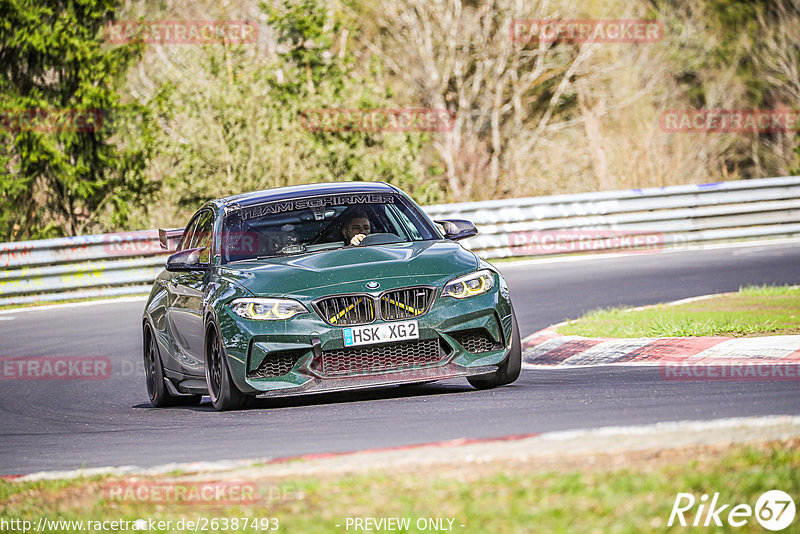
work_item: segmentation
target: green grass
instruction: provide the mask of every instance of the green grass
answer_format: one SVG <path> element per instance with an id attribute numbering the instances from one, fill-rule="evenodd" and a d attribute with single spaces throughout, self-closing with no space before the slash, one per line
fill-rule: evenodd
<path id="1" fill-rule="evenodd" d="M 664 304 L 641 310 L 626 311 L 623 307 L 591 311 L 579 319 L 560 326 L 557 332 L 567 335 L 620 338 L 633 337 L 735 336 L 769 335 L 788 335 L 800 333 L 800 287 L 788 286 L 749 286 L 732 295 L 722 295 L 706 299 L 674 306 Z"/>
<path id="2" fill-rule="evenodd" d="M 26 483 L 0 482 L 0 516 L 6 520 L 20 518 L 36 522 L 41 515 L 52 519 L 87 520 L 152 518 L 166 520 L 245 517 L 278 518 L 280 531 L 309 533 L 345 532 L 346 517 L 409 517 L 412 521 L 411 533 L 418 518 L 455 518 L 453 531 L 462 533 L 559 532 L 664 532 L 677 492 L 689 492 L 697 496 L 719 492 L 721 502 L 754 506 L 759 494 L 776 487 L 796 497 L 800 496 L 800 442 L 796 441 L 750 447 L 734 446 L 717 453 L 691 451 L 654 463 L 650 457 L 625 463 L 623 469 L 574 467 L 546 471 L 528 464 L 484 465 L 480 475 L 475 471 L 479 466 L 464 466 L 446 475 L 434 475 L 431 470 L 385 474 L 271 481 L 271 487 L 290 488 L 289 499 L 264 499 L 254 504 L 209 507 L 144 503 L 119 503 L 103 499 L 103 479 Z M 721 529 L 732 532 L 764 532 L 754 518 L 745 527 Z M 236 532 L 264 532 L 249 527 Z M 673 527 L 675 532 L 687 530 Z"/>

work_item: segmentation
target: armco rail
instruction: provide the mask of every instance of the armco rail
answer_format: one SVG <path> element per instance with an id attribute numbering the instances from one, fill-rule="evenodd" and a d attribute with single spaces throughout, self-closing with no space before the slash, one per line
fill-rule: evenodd
<path id="1" fill-rule="evenodd" d="M 561 253 L 624 250 L 656 252 L 664 248 L 709 241 L 739 240 L 800 235 L 800 177 L 784 177 L 710 184 L 579 194 L 428 206 L 424 209 L 433 219 L 462 218 L 476 222 L 480 235 L 462 242 L 485 258 L 552 255 Z M 164 255 L 159 246 L 156 230 L 0 244 L 0 301 L 1 305 L 131 294 L 148 292 L 152 282 L 164 265 Z"/>

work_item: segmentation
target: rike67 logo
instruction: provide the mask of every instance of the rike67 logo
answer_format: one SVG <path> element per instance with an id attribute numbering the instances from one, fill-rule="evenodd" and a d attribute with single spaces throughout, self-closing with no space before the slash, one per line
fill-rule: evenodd
<path id="1" fill-rule="evenodd" d="M 757 500 L 754 508 L 747 504 L 738 504 L 734 505 L 720 502 L 720 493 L 714 493 L 709 503 L 709 495 L 704 494 L 697 500 L 693 494 L 687 493 L 678 493 L 671 512 L 667 525 L 671 527 L 676 523 L 682 526 L 722 527 L 726 523 L 730 526 L 739 528 L 747 524 L 753 516 L 762 527 L 771 531 L 782 531 L 792 524 L 796 513 L 795 504 L 791 496 L 781 490 L 770 490 L 762 494 Z"/>

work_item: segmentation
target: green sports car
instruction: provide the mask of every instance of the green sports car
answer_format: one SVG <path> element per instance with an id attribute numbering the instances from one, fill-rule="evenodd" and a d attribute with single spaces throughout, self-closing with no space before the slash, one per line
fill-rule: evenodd
<path id="1" fill-rule="evenodd" d="M 157 277 L 143 313 L 143 349 L 147 390 L 152 404 L 157 407 L 198 402 L 207 394 L 217 410 L 245 408 L 254 397 L 280 396 L 425 382 L 464 376 L 477 389 L 509 384 L 518 378 L 521 365 L 521 343 L 507 285 L 497 269 L 454 241 L 477 234 L 474 224 L 461 220 L 431 221 L 409 196 L 390 184 L 356 182 L 279 188 L 209 201 L 193 216 L 184 230 L 159 230 L 163 248 L 177 241 L 177 252 L 168 257 L 165 270 Z"/>

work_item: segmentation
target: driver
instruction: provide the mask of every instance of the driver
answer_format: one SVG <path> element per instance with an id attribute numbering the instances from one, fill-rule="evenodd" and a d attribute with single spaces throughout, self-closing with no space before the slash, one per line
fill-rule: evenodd
<path id="1" fill-rule="evenodd" d="M 344 225 L 342 231 L 345 243 L 349 245 L 355 246 L 359 245 L 364 238 L 371 233 L 371 223 L 366 213 L 360 210 L 352 213 Z"/>

